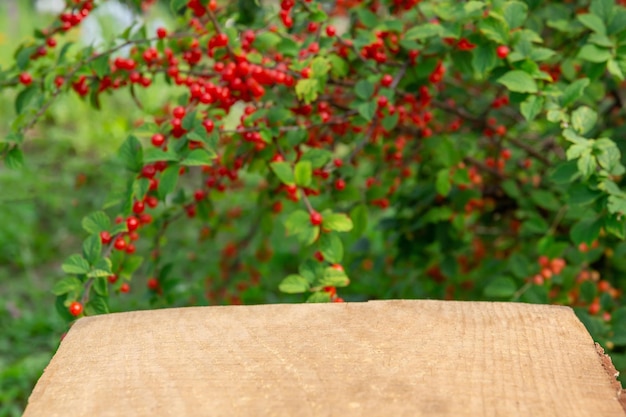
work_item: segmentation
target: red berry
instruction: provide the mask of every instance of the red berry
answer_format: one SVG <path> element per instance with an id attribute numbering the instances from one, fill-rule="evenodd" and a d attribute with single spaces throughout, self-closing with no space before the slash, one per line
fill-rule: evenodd
<path id="1" fill-rule="evenodd" d="M 80 302 L 76 301 L 74 301 L 69 305 L 69 310 L 70 314 L 76 317 L 80 315 L 83 311 L 83 306 Z"/>
<path id="2" fill-rule="evenodd" d="M 108 282 L 112 284 L 116 283 L 118 279 L 118 276 L 114 274 L 107 277 L 108 281 Z"/>
<path id="3" fill-rule="evenodd" d="M 336 28 L 334 26 L 330 25 L 326 27 L 326 32 L 327 36 L 331 37 L 335 36 L 336 32 Z"/>
<path id="4" fill-rule="evenodd" d="M 118 250 L 123 250 L 126 248 L 127 244 L 124 238 L 120 236 L 121 237 L 116 238 L 115 242 L 114 243 L 114 248 Z"/>
<path id="5" fill-rule="evenodd" d="M 385 87 L 389 87 L 392 83 L 393 82 L 393 78 L 391 75 L 387 74 L 385 74 L 381 79 L 381 85 Z"/>
<path id="6" fill-rule="evenodd" d="M 100 234 L 101 243 L 107 245 L 105 244 L 109 244 L 111 242 L 112 238 L 111 234 L 107 231 L 101 231 Z"/>
<path id="7" fill-rule="evenodd" d="M 307 67 L 301 70 L 301 76 L 304 78 L 309 78 L 311 75 L 311 68 Z"/>
<path id="8" fill-rule="evenodd" d="M 186 112 L 185 108 L 181 106 L 178 106 L 173 109 L 172 113 L 175 119 L 181 119 L 184 117 Z"/>
<path id="9" fill-rule="evenodd" d="M 147 285 L 149 289 L 154 291 L 158 289 L 159 287 L 159 283 L 157 279 L 155 278 L 151 278 L 147 281 Z"/>
<path id="10" fill-rule="evenodd" d="M 504 45 L 500 45 L 502 46 L 498 46 L 496 50 L 496 53 L 499 58 L 503 59 L 507 57 L 510 51 L 508 47 Z"/>
<path id="11" fill-rule="evenodd" d="M 130 285 L 127 283 L 122 283 L 119 290 L 123 293 L 128 293 L 130 290 Z"/>
<path id="12" fill-rule="evenodd" d="M 340 178 L 335 181 L 335 188 L 339 191 L 340 191 L 344 190 L 346 185 L 345 180 L 344 180 Z"/>
<path id="13" fill-rule="evenodd" d="M 126 222 L 128 229 L 128 231 L 132 232 L 138 228 L 140 224 L 139 219 L 133 216 L 131 216 L 127 218 Z"/>
<path id="14" fill-rule="evenodd" d="M 166 139 L 164 135 L 159 133 L 157 133 L 153 135 L 151 139 L 152 144 L 157 147 L 161 147 L 165 142 L 165 138 Z"/>
<path id="15" fill-rule="evenodd" d="M 321 224 L 323 219 L 320 213 L 316 211 L 312 211 L 310 215 L 310 220 L 312 225 L 316 226 Z"/>
<path id="16" fill-rule="evenodd" d="M 156 33 L 158 37 L 158 38 L 162 39 L 166 37 L 167 35 L 167 31 L 165 28 L 161 27 L 159 27 L 158 29 L 157 27 Z"/>
<path id="17" fill-rule="evenodd" d="M 132 209 L 135 214 L 141 214 L 145 209 L 145 203 L 142 201 L 138 200 L 134 202 L 133 207 Z"/>
<path id="18" fill-rule="evenodd" d="M 32 82 L 32 77 L 29 73 L 25 72 L 23 73 L 21 73 L 19 77 L 19 82 L 24 85 L 30 85 Z"/>

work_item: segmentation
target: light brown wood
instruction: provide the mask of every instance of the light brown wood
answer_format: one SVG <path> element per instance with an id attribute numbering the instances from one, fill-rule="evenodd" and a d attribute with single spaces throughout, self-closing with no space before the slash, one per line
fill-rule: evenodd
<path id="1" fill-rule="evenodd" d="M 570 308 L 510 303 L 415 301 L 395 301 L 363 303 L 205 307 L 122 313 L 81 319 L 72 327 L 33 392 L 24 416 L 335 416 L 547 416 L 625 416 L 610 360 L 598 353 L 589 334 Z"/>

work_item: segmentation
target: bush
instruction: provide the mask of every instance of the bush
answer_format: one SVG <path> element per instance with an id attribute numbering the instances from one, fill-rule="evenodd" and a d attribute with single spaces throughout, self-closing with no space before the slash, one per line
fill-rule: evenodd
<path id="1" fill-rule="evenodd" d="M 626 8 L 610 0 L 585 2 L 509 1 L 343 1 L 283 0 L 279 3 L 173 0 L 168 4 L 176 26 L 149 32 L 145 24 L 134 25 L 105 47 L 68 48 L 60 43 L 96 6 L 92 0 L 74 0 L 55 22 L 16 52 L 14 65 L 0 73 L 0 87 L 17 89 L 15 119 L 0 148 L 6 167 L 21 168 L 25 140 L 59 97 L 75 94 L 98 110 L 107 104 L 107 95 L 128 94 L 144 115 L 129 133 L 107 173 L 111 188 L 100 209 L 81 220 L 86 234 L 81 253 L 70 256 L 61 266 L 66 276 L 54 284 L 58 310 L 67 319 L 122 309 L 207 304 L 309 301 L 320 302 L 404 297 L 518 301 L 571 305 L 597 341 L 610 351 L 618 368 L 626 369 L 626 309 L 620 306 L 626 268 L 624 166 L 623 80 L 626 67 Z M 152 2 L 134 2 L 148 14 Z M 135 297 L 109 295 L 132 292 Z"/>

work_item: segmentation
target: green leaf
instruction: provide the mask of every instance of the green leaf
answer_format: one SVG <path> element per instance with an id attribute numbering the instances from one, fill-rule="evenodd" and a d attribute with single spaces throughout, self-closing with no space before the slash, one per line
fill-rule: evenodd
<path id="1" fill-rule="evenodd" d="M 351 220 L 352 218 L 353 224 L 353 234 L 360 235 L 367 229 L 368 216 L 368 212 L 367 208 L 363 205 L 359 204 L 351 210 L 350 215 Z"/>
<path id="2" fill-rule="evenodd" d="M 406 31 L 403 38 L 407 40 L 415 40 L 426 39 L 432 37 L 439 37 L 443 34 L 443 30 L 440 24 L 430 23 L 426 23 L 421 25 L 415 26 Z"/>
<path id="3" fill-rule="evenodd" d="M 594 190 L 590 189 L 588 185 L 580 182 L 578 182 L 571 185 L 568 189 L 568 203 L 573 206 L 581 206 L 591 204 L 604 194 L 598 190 Z"/>
<path id="4" fill-rule="evenodd" d="M 93 264 L 101 257 L 102 245 L 100 237 L 95 234 L 88 237 L 83 243 L 83 255 L 87 261 L 91 264 Z"/>
<path id="5" fill-rule="evenodd" d="M 620 80 L 624 81 L 624 75 L 620 66 L 616 60 L 612 59 L 610 59 L 607 63 L 607 70 L 614 76 Z"/>
<path id="6" fill-rule="evenodd" d="M 103 78 L 110 73 L 110 69 L 109 56 L 106 54 L 101 54 L 91 62 L 91 68 L 99 78 Z"/>
<path id="7" fill-rule="evenodd" d="M 556 211 L 560 209 L 562 205 L 558 199 L 557 199 L 552 191 L 538 189 L 530 192 L 530 197 L 533 203 L 539 207 L 543 208 L 547 210 Z"/>
<path id="8" fill-rule="evenodd" d="M 170 0 L 170 7 L 172 11 L 176 16 L 180 10 L 187 6 L 188 1 L 186 0 Z"/>
<path id="9" fill-rule="evenodd" d="M 527 17 L 528 11 L 528 7 L 525 3 L 518 1 L 507 1 L 504 5 L 503 10 L 503 14 L 504 18 L 507 22 L 510 29 L 517 28 L 523 24 Z"/>
<path id="10" fill-rule="evenodd" d="M 348 285 L 350 281 L 344 270 L 342 268 L 329 267 L 325 268 L 323 277 L 320 280 L 319 284 L 323 286 L 344 287 Z"/>
<path id="11" fill-rule="evenodd" d="M 138 172 L 142 169 L 143 163 L 143 150 L 141 144 L 137 138 L 133 135 L 129 135 L 125 141 L 121 146 L 118 152 L 119 157 L 124 165 L 127 169 L 133 172 Z"/>
<path id="12" fill-rule="evenodd" d="M 52 292 L 55 295 L 59 296 L 67 293 L 74 292 L 78 294 L 82 291 L 83 285 L 81 281 L 77 278 L 73 276 L 67 277 L 61 280 L 57 281 L 53 287 Z"/>
<path id="13" fill-rule="evenodd" d="M 99 277 L 94 277 L 93 285 L 92 288 L 94 289 L 95 293 L 99 295 L 104 297 L 108 296 L 108 290 L 107 279 L 103 276 Z"/>
<path id="14" fill-rule="evenodd" d="M 90 267 L 89 262 L 80 255 L 74 255 L 70 256 L 62 265 L 62 269 L 65 273 L 72 274 L 85 274 L 89 271 Z"/>
<path id="15" fill-rule="evenodd" d="M 585 179 L 590 177 L 596 170 L 597 166 L 596 158 L 592 154 L 590 149 L 585 149 L 580 156 L 577 162 L 577 165 L 580 172 Z"/>
<path id="16" fill-rule="evenodd" d="M 577 245 L 584 243 L 589 245 L 598 238 L 603 223 L 602 219 L 585 218 L 581 220 L 574 224 L 570 231 L 570 236 L 573 242 Z"/>
<path id="17" fill-rule="evenodd" d="M 332 154 L 329 150 L 313 148 L 304 152 L 299 161 L 310 161 L 313 168 L 319 168 L 325 165 L 329 161 L 332 156 Z"/>
<path id="18" fill-rule="evenodd" d="M 605 22 L 609 22 L 613 16 L 615 12 L 615 0 L 592 0 L 590 6 L 589 11 L 594 14 L 598 16 Z"/>
<path id="19" fill-rule="evenodd" d="M 361 80 L 356 83 L 354 89 L 355 93 L 359 98 L 363 100 L 367 100 L 371 97 L 374 92 L 374 84 L 366 80 Z"/>
<path id="20" fill-rule="evenodd" d="M 314 79 L 300 79 L 296 84 L 295 90 L 298 99 L 308 104 L 316 100 L 318 96 L 319 82 L 318 80 L 313 78 Z"/>
<path id="21" fill-rule="evenodd" d="M 341 78 L 347 75 L 349 71 L 349 67 L 347 62 L 342 58 L 336 54 L 331 54 L 328 56 L 331 66 L 331 75 L 336 78 Z"/>
<path id="22" fill-rule="evenodd" d="M 322 225 L 324 229 L 328 230 L 332 230 L 341 232 L 348 231 L 352 230 L 353 226 L 352 220 L 345 214 L 341 213 L 331 213 L 323 216 L 323 221 Z"/>
<path id="23" fill-rule="evenodd" d="M 311 184 L 312 178 L 312 165 L 310 161 L 300 161 L 295 165 L 294 172 L 294 178 L 295 182 L 298 186 L 307 187 Z"/>
<path id="24" fill-rule="evenodd" d="M 607 35 L 607 30 L 605 25 L 601 18 L 596 15 L 592 14 L 578 14 L 576 17 L 583 25 L 595 32 L 602 35 Z"/>
<path id="25" fill-rule="evenodd" d="M 527 73 L 523 71 L 519 70 L 511 70 L 498 79 L 497 82 L 507 87 L 510 91 L 524 93 L 535 93 L 538 91 L 536 83 L 534 79 Z"/>
<path id="26" fill-rule="evenodd" d="M 143 160 L 144 164 L 153 163 L 159 161 L 178 161 L 178 156 L 174 151 L 173 147 L 169 147 L 166 152 L 159 148 L 151 147 L 144 151 L 144 156 Z M 194 139 L 190 137 L 191 140 L 196 140 Z"/>
<path id="27" fill-rule="evenodd" d="M 107 231 L 111 226 L 111 222 L 108 216 L 102 211 L 97 211 L 83 218 L 82 222 L 82 226 L 84 230 L 91 234 L 98 234 L 103 231 Z"/>
<path id="28" fill-rule="evenodd" d="M 193 150 L 188 154 L 186 158 L 181 161 L 180 164 L 186 166 L 203 166 L 210 165 L 217 156 L 214 152 L 202 148 L 198 148 Z"/>
<path id="29" fill-rule="evenodd" d="M 357 110 L 360 115 L 367 121 L 370 122 L 373 118 L 376 112 L 377 106 L 377 104 L 373 101 L 369 101 L 360 104 L 357 106 Z"/>
<path id="30" fill-rule="evenodd" d="M 333 263 L 337 263 L 341 262 L 344 252 L 342 241 L 336 233 L 322 233 L 319 240 L 320 250 L 326 261 Z"/>
<path id="31" fill-rule="evenodd" d="M 487 17 L 487 18 L 479 20 L 478 28 L 481 33 L 489 39 L 499 44 L 505 45 L 508 44 L 509 38 L 509 31 L 508 24 L 503 20 L 496 18 L 492 16 Z"/>
<path id="32" fill-rule="evenodd" d="M 583 78 L 575 81 L 566 87 L 560 99 L 561 104 L 564 108 L 572 104 L 583 95 L 585 88 L 589 85 L 590 81 L 589 78 Z"/>
<path id="33" fill-rule="evenodd" d="M 283 183 L 287 185 L 293 185 L 295 182 L 294 173 L 290 163 L 286 162 L 274 162 L 270 164 L 272 170 L 281 181 Z"/>
<path id="34" fill-rule="evenodd" d="M 106 299 L 102 297 L 92 297 L 85 307 L 85 311 L 87 315 L 108 314 L 110 311 Z"/>
<path id="35" fill-rule="evenodd" d="M 610 59 L 612 55 L 608 49 L 600 48 L 598 46 L 591 44 L 585 44 L 579 51 L 577 57 L 586 61 L 596 63 L 601 63 L 605 62 Z"/>
<path id="36" fill-rule="evenodd" d="M 447 196 L 451 189 L 450 174 L 448 169 L 443 169 L 438 172 L 436 177 L 435 186 L 436 190 L 438 194 L 444 197 Z"/>
<path id="37" fill-rule="evenodd" d="M 296 274 L 292 274 L 283 279 L 279 285 L 279 290 L 285 293 L 295 294 L 296 293 L 302 293 L 308 291 L 310 287 L 310 285 L 307 279 L 301 276 Z"/>
<path id="38" fill-rule="evenodd" d="M 24 161 L 23 154 L 20 148 L 16 147 L 12 147 L 9 151 L 5 157 L 4 162 L 7 167 L 14 170 L 21 169 L 24 165 Z"/>
<path id="39" fill-rule="evenodd" d="M 312 75 L 317 78 L 323 78 L 327 75 L 331 68 L 331 64 L 327 58 L 320 56 L 316 56 L 312 61 L 310 67 L 311 67 Z"/>
<path id="40" fill-rule="evenodd" d="M 306 301 L 308 303 L 325 303 L 330 302 L 330 294 L 324 291 L 314 292 L 311 296 L 310 295 Z"/>
<path id="41" fill-rule="evenodd" d="M 309 213 L 303 210 L 297 210 L 292 212 L 285 221 L 285 226 L 288 236 L 294 235 L 302 242 L 306 245 L 313 243 L 317 238 L 320 232 L 320 228 L 311 224 Z"/>
<path id="42" fill-rule="evenodd" d="M 157 191 L 159 199 L 164 200 L 166 196 L 173 192 L 175 190 L 179 177 L 179 166 L 175 165 L 171 165 L 164 170 L 161 174 L 159 179 L 159 183 Z"/>
<path id="43" fill-rule="evenodd" d="M 472 59 L 472 65 L 475 71 L 479 74 L 483 75 L 487 73 L 496 66 L 497 62 L 495 47 L 492 43 L 486 42 L 482 42 L 473 50 Z"/>
<path id="44" fill-rule="evenodd" d="M 613 235 L 622 240 L 626 239 L 626 220 L 619 218 L 617 214 L 613 214 L 605 217 L 605 222 L 604 226 L 607 232 Z"/>
<path id="45" fill-rule="evenodd" d="M 517 286 L 515 282 L 512 278 L 508 277 L 498 277 L 490 282 L 484 289 L 483 292 L 484 296 L 490 298 L 499 298 L 497 299 L 509 298 L 513 296 L 517 290 Z"/>
<path id="46" fill-rule="evenodd" d="M 531 95 L 520 104 L 520 109 L 521 113 L 526 120 L 530 122 L 536 118 L 542 111 L 545 99 L 541 96 Z"/>
<path id="47" fill-rule="evenodd" d="M 598 164 L 609 172 L 611 172 L 620 164 L 621 158 L 621 152 L 615 142 L 607 138 L 599 138 L 594 143 L 593 148 Z"/>
<path id="48" fill-rule="evenodd" d="M 37 97 L 41 98 L 38 87 L 34 86 L 30 86 L 22 90 L 17 96 L 15 100 L 15 111 L 18 115 L 22 113 Z"/>
<path id="49" fill-rule="evenodd" d="M 589 107 L 585 106 L 581 106 L 572 113 L 571 122 L 574 129 L 580 134 L 584 134 L 590 131 L 595 125 L 597 121 L 598 116 L 596 112 Z"/>

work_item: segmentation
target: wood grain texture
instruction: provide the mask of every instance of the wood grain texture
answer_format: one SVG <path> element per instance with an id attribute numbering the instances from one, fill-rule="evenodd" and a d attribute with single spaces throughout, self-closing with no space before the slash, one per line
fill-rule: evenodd
<path id="1" fill-rule="evenodd" d="M 618 401 L 620 393 L 587 331 L 570 308 L 510 303 L 419 301 L 396 300 L 363 303 L 205 307 L 122 313 L 81 319 L 72 327 L 34 390 L 24 416 L 336 416 L 568 416 L 626 416 Z"/>

